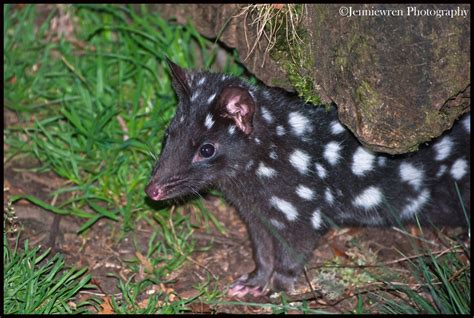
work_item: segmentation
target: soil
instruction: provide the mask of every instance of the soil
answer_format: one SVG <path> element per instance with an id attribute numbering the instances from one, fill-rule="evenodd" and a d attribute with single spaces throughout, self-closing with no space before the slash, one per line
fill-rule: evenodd
<path id="1" fill-rule="evenodd" d="M 101 297 L 113 295 L 120 299 L 117 276 L 126 281 L 134 274 L 133 281 L 139 281 L 145 278 L 145 268 L 150 265 L 145 258 L 148 241 L 155 229 L 143 220 L 138 220 L 134 231 L 123 233 L 121 223 L 103 219 L 99 221 L 90 229 L 80 235 L 76 233 L 84 221 L 71 216 L 57 216 L 24 200 L 16 202 L 14 209 L 22 228 L 20 246 L 28 238 L 30 246 L 53 247 L 53 253 L 60 252 L 65 256 L 66 265 L 78 268 L 87 267 L 93 278 L 93 284 L 98 286 L 97 290 L 83 292 L 79 297 L 88 297 L 92 294 Z M 406 255 L 416 254 L 407 236 L 419 234 L 414 231 L 408 234 L 386 228 L 347 228 L 330 231 L 323 237 L 311 260 L 307 265 L 307 277 L 300 275 L 295 292 L 287 299 L 297 301 L 308 300 L 309 307 L 330 312 L 351 312 L 357 303 L 356 291 L 368 291 L 383 285 L 364 278 L 382 273 L 379 267 L 364 267 L 357 264 L 378 264 L 403 259 L 399 251 Z M 159 286 L 153 285 L 142 297 L 142 301 L 148 294 L 161 290 L 181 298 L 189 298 L 199 293 L 194 287 L 207 281 L 208 273 L 218 279 L 212 281 L 209 290 L 217 289 L 224 292 L 229 284 L 241 275 L 254 269 L 249 239 L 245 227 L 232 207 L 222 204 L 219 198 L 207 196 L 204 204 L 227 229 L 225 236 L 213 228 L 211 235 L 203 229 L 196 229 L 193 235 L 198 247 L 192 255 L 178 270 L 169 274 Z M 49 193 L 63 185 L 65 181 L 52 173 L 33 173 L 27 169 L 40 165 L 37 161 L 13 160 L 4 165 L 4 185 L 7 189 L 4 200 L 14 194 L 32 194 L 50 203 Z M 196 300 L 188 306 L 195 313 L 207 312 L 232 313 L 262 313 L 270 311 L 264 307 L 222 304 L 208 305 Z M 395 278 L 409 284 L 418 284 L 403 260 L 388 268 L 399 276 Z M 430 240 L 433 251 L 445 250 L 433 232 L 425 231 L 424 238 Z M 137 258 L 145 260 L 137 273 L 132 271 L 127 260 Z M 243 299 L 247 301 L 281 303 L 281 298 L 264 297 Z M 179 213 L 192 213 L 192 206 L 184 206 Z M 219 301 L 237 301 L 224 295 Z M 334 268 L 335 263 L 342 267 Z M 382 272 L 387 274 L 387 267 Z"/>

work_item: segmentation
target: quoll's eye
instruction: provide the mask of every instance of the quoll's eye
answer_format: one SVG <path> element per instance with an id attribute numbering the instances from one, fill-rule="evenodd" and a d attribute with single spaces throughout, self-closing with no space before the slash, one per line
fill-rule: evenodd
<path id="1" fill-rule="evenodd" d="M 200 153 L 203 158 L 209 158 L 213 156 L 215 152 L 215 149 L 214 145 L 210 144 L 203 144 L 200 149 Z"/>

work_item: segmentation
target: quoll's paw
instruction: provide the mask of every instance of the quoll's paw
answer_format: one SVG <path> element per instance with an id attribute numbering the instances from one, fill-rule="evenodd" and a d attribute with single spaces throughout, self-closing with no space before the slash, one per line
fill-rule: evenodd
<path id="1" fill-rule="evenodd" d="M 267 283 L 257 279 L 254 277 L 250 279 L 247 273 L 241 277 L 231 284 L 228 291 L 228 295 L 237 297 L 241 298 L 247 295 L 252 295 L 253 297 L 257 297 L 262 296 L 266 294 L 266 289 Z"/>
<path id="2" fill-rule="evenodd" d="M 275 272 L 272 278 L 272 280 L 273 290 L 278 291 L 284 291 L 290 293 L 294 292 L 294 285 L 296 280 L 296 276 L 286 275 L 281 273 Z"/>
<path id="3" fill-rule="evenodd" d="M 258 286 L 253 286 L 255 287 L 248 286 L 242 283 L 235 283 L 233 284 L 232 284 L 228 291 L 228 295 L 237 297 L 241 298 L 247 295 L 252 295 L 253 297 L 257 297 L 265 295 L 265 292 L 264 292 L 262 287 Z"/>

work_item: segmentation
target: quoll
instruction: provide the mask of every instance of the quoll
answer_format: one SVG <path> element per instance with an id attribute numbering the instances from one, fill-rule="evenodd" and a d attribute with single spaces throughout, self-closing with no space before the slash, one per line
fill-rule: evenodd
<path id="1" fill-rule="evenodd" d="M 277 89 L 266 87 L 256 87 L 240 79 L 226 75 L 184 69 L 169 61 L 173 86 L 179 99 L 175 116 L 167 129 L 161 155 L 153 171 L 146 192 L 152 200 L 165 200 L 196 193 L 201 189 L 216 186 L 237 209 L 240 216 L 247 226 L 253 249 L 255 270 L 238 278 L 230 287 L 228 293 L 233 296 L 260 295 L 270 290 L 290 290 L 320 238 L 331 225 L 387 226 L 414 222 L 416 215 L 422 224 L 431 223 L 444 226 L 467 225 L 461 204 L 470 212 L 470 113 L 463 115 L 448 132 L 426 145 L 422 145 L 417 152 L 394 156 L 375 153 L 364 148 L 350 132 L 338 121 L 336 111 L 327 112 L 323 108 L 310 105 Z M 460 198 L 457 193 L 455 181 L 460 191 Z"/>

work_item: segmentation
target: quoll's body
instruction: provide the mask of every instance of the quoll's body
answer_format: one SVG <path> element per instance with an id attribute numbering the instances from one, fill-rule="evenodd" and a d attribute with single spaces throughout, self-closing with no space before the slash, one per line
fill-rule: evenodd
<path id="1" fill-rule="evenodd" d="M 275 290 L 289 290 L 315 247 L 320 236 L 333 224 L 382 226 L 414 221 L 416 215 L 422 222 L 443 225 L 466 225 L 466 220 L 454 182 L 458 185 L 465 209 L 470 210 L 470 114 L 464 115 L 451 130 L 414 153 L 396 156 L 374 153 L 365 149 L 348 130 L 340 124 L 335 111 L 327 112 L 322 108 L 308 105 L 277 90 L 266 87 L 255 87 L 238 79 L 224 75 L 184 70 L 170 62 L 174 87 L 180 100 L 176 114 L 169 127 L 163 150 L 146 191 L 153 200 L 161 200 L 173 198 L 196 192 L 204 187 L 217 186 L 237 209 L 247 226 L 253 247 L 256 270 L 234 282 L 229 291 L 231 295 L 242 296 L 246 294 L 259 295 L 269 287 Z"/>

